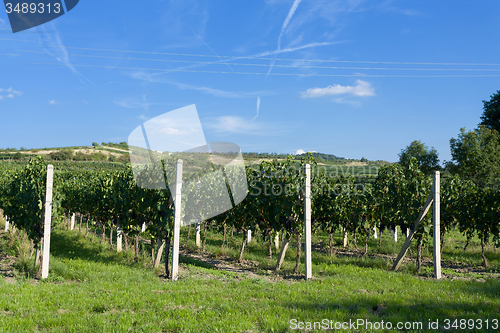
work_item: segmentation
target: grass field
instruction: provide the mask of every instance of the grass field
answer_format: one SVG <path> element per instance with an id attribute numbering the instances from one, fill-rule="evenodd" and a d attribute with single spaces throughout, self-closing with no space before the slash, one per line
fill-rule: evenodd
<path id="1" fill-rule="evenodd" d="M 479 266 L 481 258 L 477 243 L 471 244 L 467 252 L 463 251 L 464 239 L 456 233 L 447 241 L 443 254 L 444 280 L 434 280 L 429 262 L 430 250 L 424 250 L 424 267 L 421 275 L 416 275 L 413 261 L 405 264 L 402 272 L 390 272 L 392 260 L 404 241 L 394 244 L 388 232 L 384 233 L 380 252 L 377 240 L 370 240 L 370 251 L 367 259 L 360 259 L 360 253 L 351 247 L 347 250 L 339 250 L 332 258 L 320 249 L 327 235 L 315 235 L 314 240 L 313 267 L 314 280 L 306 281 L 302 280 L 303 266 L 298 276 L 291 273 L 295 263 L 295 247 L 290 247 L 281 272 L 277 274 L 272 271 L 277 255 L 273 253 L 273 260 L 267 259 L 267 247 L 255 237 L 245 251 L 243 267 L 229 260 L 229 264 L 252 271 L 248 274 L 212 269 L 202 261 L 181 257 L 180 278 L 177 282 L 171 282 L 151 268 L 148 245 L 143 243 L 140 262 L 134 264 L 132 252 L 115 253 L 108 244 L 92 243 L 78 232 L 55 228 L 52 237 L 49 280 L 39 281 L 31 278 L 26 273 L 32 264 L 27 248 L 10 234 L 1 233 L 0 247 L 3 262 L 8 254 L 18 256 L 13 278 L 0 277 L 0 332 L 289 332 L 303 324 L 318 322 L 334 326 L 336 322 L 371 321 L 373 330 L 365 325 L 347 327 L 344 332 L 385 331 L 438 331 L 428 329 L 429 321 L 439 321 L 439 331 L 496 331 L 495 320 L 500 319 L 500 289 L 499 278 L 500 262 L 494 248 L 488 247 L 489 270 L 485 270 Z M 236 258 L 243 234 L 235 235 L 229 242 L 229 248 L 220 249 L 221 236 L 208 232 L 205 257 Z M 461 329 L 459 320 L 456 329 L 451 327 L 455 319 L 474 319 L 474 329 Z M 183 229 L 182 242 L 185 251 L 197 251 L 193 239 L 186 244 L 186 229 Z M 393 330 L 373 328 L 382 321 L 392 324 Z M 415 327 L 408 329 L 395 329 L 398 322 Z M 450 330 L 446 330 L 446 319 L 450 320 Z M 340 244 L 340 234 L 335 239 Z M 483 329 L 476 329 L 481 322 Z"/>

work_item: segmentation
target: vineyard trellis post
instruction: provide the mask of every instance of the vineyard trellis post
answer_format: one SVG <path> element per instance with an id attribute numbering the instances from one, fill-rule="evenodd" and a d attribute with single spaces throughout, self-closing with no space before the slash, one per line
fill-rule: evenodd
<path id="1" fill-rule="evenodd" d="M 3 231 L 7 232 L 9 229 L 9 221 L 7 216 L 5 216 L 5 230 Z"/>
<path id="2" fill-rule="evenodd" d="M 250 228 L 250 226 L 247 231 L 247 243 L 248 245 L 251 241 L 252 237 L 252 232 Z"/>
<path id="3" fill-rule="evenodd" d="M 397 271 L 400 267 L 403 261 L 403 259 L 410 246 L 416 232 L 420 224 L 433 204 L 433 218 L 434 238 L 433 255 L 435 276 L 436 280 L 441 278 L 440 237 L 440 175 L 438 171 L 435 171 L 431 191 L 419 215 L 412 228 L 407 228 L 407 238 L 392 268 L 393 271 Z"/>
<path id="4" fill-rule="evenodd" d="M 50 241 L 51 231 L 52 199 L 53 181 L 53 165 L 47 165 L 47 175 L 46 190 L 45 203 L 44 226 L 43 252 L 42 265 L 42 279 L 48 278 L 49 266 Z"/>
<path id="5" fill-rule="evenodd" d="M 419 215 L 412 228 L 408 228 L 407 230 L 410 230 L 405 242 L 392 268 L 393 271 L 397 271 L 400 267 L 403 261 L 403 259 L 410 246 L 414 236 L 420 224 L 424 218 L 431 206 L 433 202 L 433 189 L 427 199 L 424 205 L 422 210 Z"/>
<path id="6" fill-rule="evenodd" d="M 440 239 L 440 172 L 435 170 L 433 178 L 434 183 L 433 190 L 434 201 L 433 210 L 433 249 L 434 271 L 434 275 L 436 279 L 441 279 L 441 262 Z"/>
<path id="7" fill-rule="evenodd" d="M 75 219 L 76 215 L 74 212 L 71 217 L 71 219 L 70 230 L 74 230 L 75 224 Z"/>
<path id="8" fill-rule="evenodd" d="M 118 224 L 117 229 L 117 252 L 121 252 L 122 250 L 122 240 L 123 232 L 120 226 Z"/>
<path id="9" fill-rule="evenodd" d="M 201 242 L 200 229 L 200 223 L 199 219 L 196 223 L 196 230 L 195 243 L 198 248 L 202 247 L 201 246 Z"/>
<path id="10" fill-rule="evenodd" d="M 176 177 L 175 183 L 174 216 L 173 241 L 173 248 L 172 267 L 171 280 L 175 282 L 178 278 L 179 247 L 180 235 L 181 213 L 181 196 L 182 180 L 183 164 L 183 160 L 179 159 L 177 162 Z"/>
<path id="11" fill-rule="evenodd" d="M 305 172 L 306 176 L 305 185 L 304 216 L 305 228 L 304 232 L 305 244 L 305 280 L 312 278 L 311 242 L 311 201 L 310 197 L 311 185 L 311 180 L 310 165 L 306 163 L 305 168 Z"/>

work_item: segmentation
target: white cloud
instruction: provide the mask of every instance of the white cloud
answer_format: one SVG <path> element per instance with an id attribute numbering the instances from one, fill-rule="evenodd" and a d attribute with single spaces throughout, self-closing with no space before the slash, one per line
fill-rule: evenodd
<path id="1" fill-rule="evenodd" d="M 51 105 L 55 105 L 56 103 L 55 99 L 53 99 L 49 101 L 50 106 Z"/>
<path id="2" fill-rule="evenodd" d="M 256 121 L 252 122 L 251 119 L 235 116 L 220 116 L 220 117 L 204 119 L 203 127 L 215 133 L 224 135 L 233 134 L 253 135 L 264 136 L 281 136 L 297 128 L 297 124 L 293 123 L 279 122 L 281 123 L 272 123 L 260 121 Z"/>
<path id="3" fill-rule="evenodd" d="M 396 1 L 394 0 L 387 0 L 382 3 L 381 2 L 380 8 L 384 11 L 391 12 L 395 12 L 408 16 L 418 16 L 423 14 L 419 11 L 411 9 L 404 8 L 400 8 L 392 5 L 392 3 Z"/>
<path id="4" fill-rule="evenodd" d="M 301 93 L 301 98 L 316 98 L 328 96 L 343 95 L 350 95 L 360 97 L 371 96 L 375 96 L 375 89 L 369 82 L 361 80 L 357 80 L 355 86 L 342 86 L 338 84 L 331 86 L 323 88 L 311 88 L 306 91 Z"/>
<path id="5" fill-rule="evenodd" d="M 171 83 L 176 85 L 179 89 L 186 90 L 193 90 L 197 91 L 217 97 L 239 98 L 243 96 L 240 94 L 228 91 L 225 91 L 208 87 L 200 86 L 189 85 L 180 83 Z"/>
<path id="6" fill-rule="evenodd" d="M 136 101 L 127 100 L 123 100 L 121 101 L 113 101 L 114 104 L 122 107 L 129 108 L 143 108 L 143 104 Z"/>
<path id="7" fill-rule="evenodd" d="M 237 116 L 221 116 L 219 117 L 209 118 L 204 120 L 203 127 L 212 132 L 225 135 L 236 134 L 266 136 L 278 136 L 283 135 L 294 129 L 296 124 L 274 123 L 273 124 L 260 121 L 255 121 L 253 122 L 249 119 Z"/>
<path id="8" fill-rule="evenodd" d="M 303 149 L 299 149 L 294 153 L 292 154 L 295 155 L 301 155 L 306 153 L 307 152 L 303 150 Z M 308 151 L 308 152 L 315 153 L 318 151 Z"/>
<path id="9" fill-rule="evenodd" d="M 0 88 L 0 100 L 2 100 L 5 98 L 15 98 L 16 96 L 20 96 L 23 94 L 19 91 L 17 91 L 13 89 L 11 87 L 7 89 L 4 89 Z"/>
<path id="10" fill-rule="evenodd" d="M 262 134 L 266 132 L 263 125 L 259 123 L 249 121 L 241 117 L 235 116 L 220 116 L 211 121 L 208 122 L 208 128 L 217 132 L 221 132 L 243 134 Z"/>
<path id="11" fill-rule="evenodd" d="M 146 95 L 142 95 L 142 100 L 140 100 L 136 98 L 129 98 L 122 100 L 117 100 L 113 101 L 114 104 L 122 107 L 129 108 L 141 108 L 145 110 L 145 111 L 149 111 L 150 106 L 156 104 L 147 102 L 146 97 Z"/>

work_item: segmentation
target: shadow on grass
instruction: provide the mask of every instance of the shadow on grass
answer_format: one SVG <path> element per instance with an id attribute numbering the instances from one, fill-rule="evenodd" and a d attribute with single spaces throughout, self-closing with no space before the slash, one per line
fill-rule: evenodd
<path id="1" fill-rule="evenodd" d="M 138 265 L 132 260 L 130 255 L 124 252 L 119 253 L 110 249 L 108 243 L 100 244 L 100 238 L 95 237 L 95 243 L 91 243 L 89 239 L 85 239 L 82 234 L 72 231 L 61 230 L 55 229 L 51 235 L 51 256 L 67 259 L 78 259 L 102 263 L 112 263 L 132 267 Z"/>
<path id="2" fill-rule="evenodd" d="M 205 262 L 181 255 L 179 255 L 179 262 L 182 263 L 199 267 L 210 269 L 215 269 L 215 266 Z"/>
<path id="3" fill-rule="evenodd" d="M 350 247 L 345 249 L 340 246 L 341 238 L 335 239 L 336 255 L 328 256 L 327 237 L 319 237 L 313 245 L 313 264 L 318 266 L 327 265 L 356 266 L 355 267 L 376 269 L 384 271 L 390 271 L 397 255 L 403 244 L 404 235 L 400 235 L 402 239 L 395 243 L 390 233 L 384 232 L 380 250 L 378 246 L 378 240 L 370 238 L 368 242 L 369 250 L 366 258 L 362 258 L 364 250 L 364 239 L 358 240 L 358 251 Z M 267 243 L 256 234 L 251 243 L 246 246 L 244 258 L 259 262 L 258 267 L 246 267 L 244 268 L 257 274 L 274 270 L 278 252 L 273 246 L 273 259 L 269 260 Z M 231 265 L 237 257 L 241 243 L 241 237 L 246 237 L 246 234 L 236 232 L 232 240 L 229 235 L 226 239 L 226 246 L 229 246 L 230 250 L 221 251 L 222 237 L 207 230 L 207 252 L 213 252 L 217 259 L 221 253 L 232 258 L 227 263 Z M 454 265 L 452 261 L 446 260 L 453 254 L 443 253 L 442 268 L 463 269 L 463 273 L 496 273 L 497 268 L 495 254 L 487 252 L 488 260 L 490 267 L 486 270 L 471 263 Z M 417 274 L 416 259 L 407 253 L 405 261 L 398 273 L 424 277 L 431 277 L 433 272 L 427 272 L 432 269 L 432 257 L 429 257 L 429 249 L 424 249 L 424 255 L 422 266 L 423 273 Z M 296 247 L 293 239 L 286 254 L 286 262 L 295 262 Z M 480 253 L 464 253 L 464 257 L 480 260 Z M 190 253 L 199 251 L 191 240 L 186 248 Z M 291 272 L 287 273 L 274 273 L 285 278 L 292 276 Z M 194 264 L 206 268 L 212 268 L 206 263 Z M 331 272 L 325 272 L 319 276 L 329 276 Z M 303 265 L 304 252 L 302 251 L 301 265 Z M 460 258 L 461 252 L 455 254 L 455 258 Z M 416 249 L 413 249 L 413 255 L 416 255 Z M 457 274 L 462 272 L 458 269 Z"/>
<path id="4" fill-rule="evenodd" d="M 442 257 L 444 261 L 448 261 L 457 265 L 467 267 L 475 267 L 482 266 L 483 261 L 481 255 L 481 251 L 470 251 L 472 250 L 463 251 L 463 249 L 448 249 L 444 248 Z M 500 257 L 500 253 L 493 250 L 486 249 L 485 255 L 488 261 L 488 265 L 492 268 L 500 269 L 500 263 L 498 259 Z"/>
<path id="5" fill-rule="evenodd" d="M 332 300 L 332 302 L 319 303 L 290 302 L 285 307 L 295 309 L 306 317 L 300 319 L 307 321 L 307 314 L 319 311 L 335 313 L 335 317 L 340 318 L 332 322 L 347 322 L 351 321 L 355 323 L 360 319 L 362 325 L 355 327 L 349 327 L 354 331 L 381 331 L 365 325 L 367 321 L 373 323 L 383 321 L 392 325 L 392 330 L 408 332 L 435 331 L 447 331 L 454 330 L 472 332 L 497 331 L 500 323 L 493 323 L 492 318 L 497 318 L 498 308 L 489 303 L 482 303 L 471 301 L 442 301 L 438 298 L 413 302 L 405 305 L 403 300 L 400 302 L 395 299 L 388 299 L 376 294 L 367 296 L 367 291 L 362 289 L 359 294 L 351 295 L 341 299 Z M 490 288 L 477 285 L 470 290 L 463 291 L 472 293 L 478 290 L 486 292 Z M 474 323 L 466 322 L 470 327 L 460 327 L 460 319 L 475 319 Z M 429 322 L 435 322 L 438 320 L 437 328 L 429 329 Z M 397 327 L 398 323 L 411 323 L 412 327 Z M 458 327 L 450 327 L 458 317 Z M 489 319 L 487 330 L 485 319 Z M 480 320 L 483 327 L 478 328 L 480 323 L 476 320 Z M 496 286 L 496 292 L 500 291 Z M 446 319 L 451 320 L 446 323 Z"/>

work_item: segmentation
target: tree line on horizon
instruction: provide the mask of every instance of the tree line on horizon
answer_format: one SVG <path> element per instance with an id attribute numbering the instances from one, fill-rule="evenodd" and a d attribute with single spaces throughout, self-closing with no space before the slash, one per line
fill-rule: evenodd
<path id="1" fill-rule="evenodd" d="M 412 157 L 416 158 L 419 167 L 424 174 L 429 174 L 435 171 L 441 171 L 447 174 L 456 174 L 464 178 L 472 180 L 477 186 L 484 187 L 493 187 L 497 188 L 500 184 L 500 90 L 490 96 L 490 100 L 483 100 L 483 112 L 480 118 L 481 121 L 475 129 L 468 131 L 464 128 L 461 128 L 457 138 L 450 138 L 451 161 L 444 161 L 443 166 L 440 165 L 439 160 L 438 153 L 434 147 L 429 147 L 419 140 L 415 140 L 400 152 L 399 157 L 399 164 L 407 166 Z"/>

